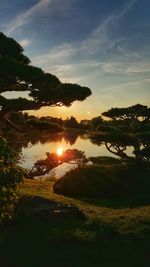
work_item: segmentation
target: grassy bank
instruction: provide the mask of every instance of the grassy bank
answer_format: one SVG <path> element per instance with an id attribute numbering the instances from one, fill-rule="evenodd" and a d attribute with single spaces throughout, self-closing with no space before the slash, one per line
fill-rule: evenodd
<path id="1" fill-rule="evenodd" d="M 150 236 L 150 205 L 147 203 L 140 203 L 133 199 L 109 200 L 75 199 L 55 194 L 52 188 L 53 182 L 42 182 L 31 180 L 25 180 L 19 191 L 19 199 L 37 196 L 44 199 L 65 205 L 76 205 L 86 216 L 87 220 L 76 217 L 68 217 L 57 214 L 49 217 L 43 217 L 27 212 L 24 214 L 18 215 L 15 221 L 1 229 L 0 241 L 1 251 L 1 262 L 3 262 L 3 266 L 10 267 L 35 267 L 33 266 L 45 267 L 49 266 L 56 267 L 92 266 L 113 267 L 135 267 L 133 266 L 145 267 L 149 266 L 150 260 L 149 254 Z M 27 211 L 32 209 L 27 205 Z"/>

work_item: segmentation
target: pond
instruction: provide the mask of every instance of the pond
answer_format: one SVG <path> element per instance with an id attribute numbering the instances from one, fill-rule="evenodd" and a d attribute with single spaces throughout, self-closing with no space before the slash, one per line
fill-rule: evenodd
<path id="1" fill-rule="evenodd" d="M 40 159 L 45 159 L 46 157 L 46 152 L 55 152 L 55 153 L 62 150 L 70 149 L 74 149 L 74 148 L 85 152 L 86 157 L 90 157 L 91 156 L 95 157 L 100 156 L 105 156 L 116 157 L 116 156 L 108 151 L 103 143 L 100 146 L 92 143 L 88 136 L 86 135 L 60 134 L 55 135 L 51 134 L 43 134 L 45 135 L 40 135 L 40 137 L 36 136 L 30 136 L 26 142 L 22 144 L 22 149 L 20 165 L 24 167 L 29 169 L 32 168 L 35 162 Z M 131 156 L 132 155 L 133 147 L 127 147 L 127 154 Z"/>

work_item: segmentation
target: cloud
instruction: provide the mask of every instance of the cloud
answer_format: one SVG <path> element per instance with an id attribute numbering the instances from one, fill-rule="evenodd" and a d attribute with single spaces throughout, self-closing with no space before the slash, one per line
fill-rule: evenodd
<path id="1" fill-rule="evenodd" d="M 89 78 L 90 76 L 103 64 L 92 59 L 87 60 L 84 58 L 80 58 L 80 45 L 75 45 L 69 44 L 65 44 L 59 45 L 55 47 L 50 49 L 47 53 L 32 57 L 31 59 L 33 64 L 37 66 L 42 67 L 46 71 L 52 73 L 56 75 L 64 82 L 78 82 L 78 83 L 83 81 L 87 78 L 87 74 Z"/>
<path id="2" fill-rule="evenodd" d="M 9 35 L 16 31 L 18 29 L 31 21 L 31 19 L 37 15 L 38 15 L 45 11 L 45 12 L 49 11 L 50 12 L 48 13 L 53 12 L 54 9 L 66 9 L 70 7 L 72 0 L 40 0 L 33 6 L 28 9 L 29 10 L 24 11 L 18 15 L 11 21 L 6 25 L 4 30 L 7 35 Z"/>
<path id="3" fill-rule="evenodd" d="M 67 43 L 65 44 L 65 43 L 52 48 L 46 53 L 38 56 L 32 57 L 32 62 L 37 65 L 39 66 L 44 65 L 45 67 L 49 65 L 49 64 L 53 65 L 58 64 L 60 64 L 60 62 L 66 62 L 70 57 L 74 56 L 77 50 L 76 49 L 73 45 Z"/>
<path id="4" fill-rule="evenodd" d="M 139 1 L 137 0 L 131 0 L 127 2 L 127 3 L 121 11 L 122 12 L 118 13 L 119 14 L 115 17 L 117 18 L 124 17 L 122 16 L 126 15 L 127 12 L 131 10 L 130 9 Z"/>
<path id="5" fill-rule="evenodd" d="M 119 23 L 119 19 L 120 19 L 125 16 L 136 3 L 139 0 L 129 0 L 124 7 L 116 13 L 114 13 L 108 16 L 97 28 L 87 39 L 82 42 L 82 51 L 87 53 L 94 54 L 99 52 L 100 51 L 112 48 L 113 47 L 121 41 L 122 41 L 125 39 L 121 37 L 119 38 L 111 37 L 113 33 L 115 25 Z"/>
<path id="6" fill-rule="evenodd" d="M 6 25 L 5 30 L 5 31 L 7 35 L 11 34 L 16 30 L 22 26 L 27 23 L 29 23 L 30 19 L 38 12 L 43 10 L 41 9 L 44 9 L 50 4 L 51 0 L 40 0 L 39 2 L 30 8 L 28 10 L 21 13 L 17 16 L 9 23 Z"/>
<path id="7" fill-rule="evenodd" d="M 31 40 L 27 39 L 24 39 L 19 42 L 22 47 L 25 48 L 26 48 L 31 44 Z"/>
<path id="8" fill-rule="evenodd" d="M 130 77 L 137 77 L 139 74 L 139 79 L 143 78 L 143 79 L 149 75 L 149 63 L 146 63 L 142 57 L 134 49 L 134 52 L 127 48 L 125 44 L 129 43 L 130 40 L 122 35 L 120 37 L 118 34 L 113 36 L 113 30 L 119 23 L 121 18 L 123 18 L 132 8 L 136 4 L 137 0 L 131 0 L 126 3 L 121 9 L 114 13 L 110 15 L 90 34 L 88 38 L 80 42 L 72 44 L 66 43 L 56 46 L 52 48 L 46 53 L 32 58 L 32 62 L 36 65 L 43 68 L 48 71 L 56 75 L 63 81 L 75 82 L 79 82 L 88 84 L 89 80 L 94 80 L 94 77 L 100 81 L 103 75 L 111 74 L 115 76 L 115 77 L 124 76 L 125 78 Z M 140 57 L 140 63 L 138 62 Z"/>
<path id="9" fill-rule="evenodd" d="M 137 62 L 135 62 L 133 63 L 129 61 L 130 62 L 123 63 L 125 62 L 121 62 L 109 61 L 111 62 L 103 63 L 101 66 L 104 73 L 110 73 L 118 75 L 119 74 L 123 75 L 134 76 L 134 77 L 138 76 L 137 78 L 141 79 L 142 77 L 149 76 L 150 74 L 150 63 L 148 62 L 138 62 L 138 65 Z"/>

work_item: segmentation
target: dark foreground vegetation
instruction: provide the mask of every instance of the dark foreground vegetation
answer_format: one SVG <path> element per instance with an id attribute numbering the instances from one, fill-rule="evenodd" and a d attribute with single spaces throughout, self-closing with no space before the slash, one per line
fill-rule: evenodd
<path id="1" fill-rule="evenodd" d="M 54 186 L 54 192 L 70 196 L 89 197 L 101 199 L 104 198 L 116 198 L 127 197 L 138 198 L 143 200 L 149 199 L 150 178 L 150 167 L 145 165 L 140 166 L 134 163 L 128 163 L 120 161 L 120 164 L 110 164 L 104 165 L 104 163 L 98 164 L 92 166 L 80 167 L 68 173 L 62 178 L 57 181 Z"/>
<path id="2" fill-rule="evenodd" d="M 18 214 L 14 222 L 3 226 L 0 233 L 0 258 L 3 266 L 9 267 L 17 267 L 36 266 L 40 267 L 47 266 L 54 266 L 58 267 L 69 266 L 83 266 L 126 267 L 135 267 L 133 266 L 145 267 L 149 266 L 150 259 L 149 257 L 150 235 L 150 206 L 145 203 L 142 204 L 135 199 L 129 198 L 125 198 L 114 200 L 102 199 L 104 200 L 94 200 L 90 198 L 75 199 L 69 198 L 54 194 L 52 189 L 53 183 L 49 182 L 42 182 L 31 180 L 25 180 L 20 188 L 19 197 L 20 201 L 18 205 Z M 74 205 L 85 214 L 85 218 L 75 213 L 63 213 L 61 205 L 66 206 Z M 40 209 L 39 200 L 37 202 L 39 206 L 33 205 L 33 199 L 39 197 L 41 203 L 45 202 L 45 207 Z M 52 207 L 56 208 L 55 203 L 60 203 L 59 209 L 57 205 L 57 212 L 52 212 Z M 51 208 L 46 209 L 48 204 L 48 200 Z"/>

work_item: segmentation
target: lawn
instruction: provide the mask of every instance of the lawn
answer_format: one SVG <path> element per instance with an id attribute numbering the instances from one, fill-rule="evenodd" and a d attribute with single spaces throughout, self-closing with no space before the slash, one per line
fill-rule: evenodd
<path id="1" fill-rule="evenodd" d="M 92 267 L 96 266 L 109 267 L 132 267 L 137 266 L 142 267 L 146 267 L 150 266 L 150 255 L 149 251 L 150 243 L 150 206 L 147 202 L 141 204 L 134 199 L 110 200 L 74 199 L 53 193 L 53 182 L 42 182 L 31 180 L 25 180 L 19 190 L 19 197 L 20 201 L 17 210 L 17 215 L 15 221 L 1 229 L 0 240 L 0 253 L 2 266 L 9 267 L 62 267 L 87 266 Z M 76 206 L 85 216 L 81 217 L 75 214 L 69 213 L 62 213 L 60 207 L 60 212 L 44 213 L 41 211 L 33 212 L 32 205 L 28 199 L 34 199 L 34 197 L 42 200 L 51 205 L 59 205 L 65 207 Z"/>

